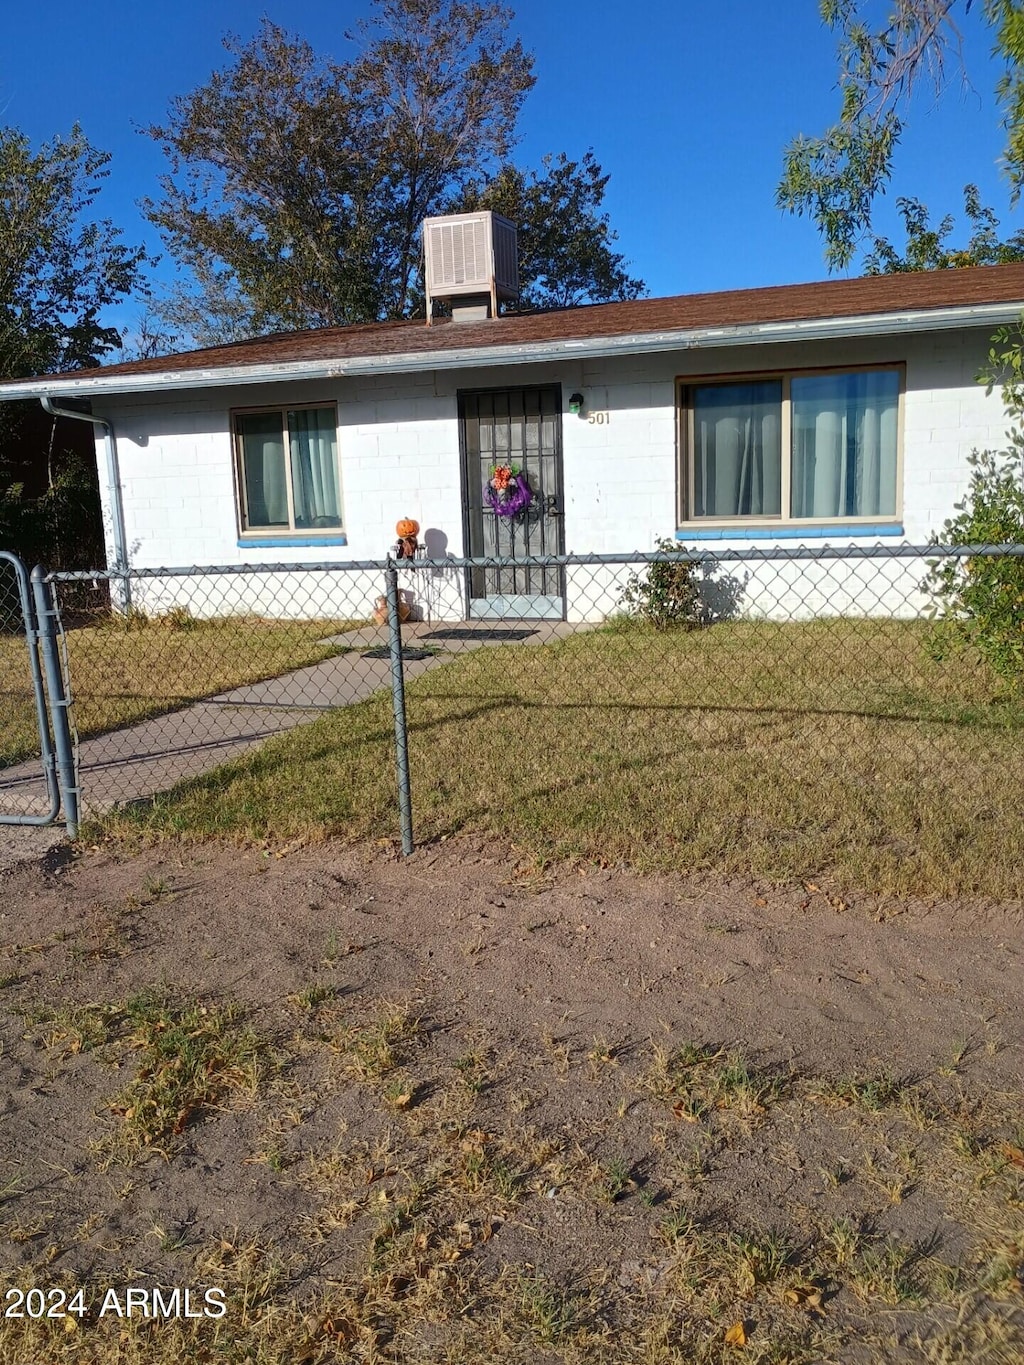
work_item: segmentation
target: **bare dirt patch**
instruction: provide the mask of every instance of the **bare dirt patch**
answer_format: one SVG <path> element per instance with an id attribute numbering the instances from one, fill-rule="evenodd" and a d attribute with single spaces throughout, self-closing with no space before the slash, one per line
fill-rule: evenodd
<path id="1" fill-rule="evenodd" d="M 579 1361 L 1017 1361 L 1024 1353 L 1024 908 L 1020 905 L 845 901 L 814 884 L 782 890 L 753 883 L 646 877 L 597 866 L 546 869 L 484 841 L 451 840 L 399 861 L 387 847 L 249 851 L 160 847 L 129 858 L 98 848 L 69 863 L 26 864 L 0 874 L 0 1077 L 0 1258 L 7 1286 L 86 1289 L 86 1313 L 74 1325 L 7 1320 L 0 1331 L 0 1359 L 154 1360 Z M 224 1289 L 223 1319 L 149 1321 L 98 1314 L 106 1288 L 133 1285 Z"/>

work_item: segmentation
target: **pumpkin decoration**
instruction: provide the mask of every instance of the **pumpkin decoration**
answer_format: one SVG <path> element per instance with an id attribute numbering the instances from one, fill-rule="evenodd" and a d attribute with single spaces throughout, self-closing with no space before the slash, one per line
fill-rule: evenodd
<path id="1" fill-rule="evenodd" d="M 379 625 L 386 624 L 388 620 L 388 606 L 386 596 L 382 595 L 375 599 L 373 614 L 373 620 Z M 398 612 L 400 623 L 405 623 L 411 615 L 411 605 L 405 595 L 399 595 Z"/>
<path id="2" fill-rule="evenodd" d="M 398 559 L 414 559 L 419 546 L 418 540 L 419 524 L 414 518 L 402 518 L 396 524 L 396 531 L 398 538 L 395 553 Z"/>

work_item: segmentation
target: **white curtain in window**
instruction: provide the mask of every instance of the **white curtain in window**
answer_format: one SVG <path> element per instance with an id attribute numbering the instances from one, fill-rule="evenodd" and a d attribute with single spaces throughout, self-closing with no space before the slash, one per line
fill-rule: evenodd
<path id="1" fill-rule="evenodd" d="M 791 381 L 793 458 L 792 479 L 792 517 L 804 519 L 892 516 L 896 513 L 896 474 L 899 377 L 896 371 L 872 371 L 857 373 L 798 377 Z"/>
<path id="2" fill-rule="evenodd" d="M 335 416 L 333 409 L 308 409 L 288 412 L 288 424 L 295 521 L 296 528 L 318 528 L 341 527 L 337 467 Z"/>
<path id="3" fill-rule="evenodd" d="M 778 516 L 781 510 L 781 381 L 774 380 L 740 384 L 697 386 L 693 396 L 694 428 L 694 515 L 699 517 Z"/>
<path id="4" fill-rule="evenodd" d="M 244 524 L 246 528 L 288 527 L 289 523 L 283 435 L 280 412 L 241 414 L 238 419 L 238 429 L 241 437 L 245 492 Z"/>

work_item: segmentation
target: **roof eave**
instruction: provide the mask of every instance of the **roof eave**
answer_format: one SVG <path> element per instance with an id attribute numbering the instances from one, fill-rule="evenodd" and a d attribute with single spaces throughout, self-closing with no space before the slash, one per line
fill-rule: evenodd
<path id="1" fill-rule="evenodd" d="M 1024 301 L 1007 302 L 821 319 L 772 322 L 598 337 L 378 355 L 158 371 L 144 373 L 54 377 L 0 384 L 0 400 L 40 397 L 89 397 L 239 385 L 528 364 L 555 360 L 584 359 L 795 341 L 840 339 L 947 330 L 963 326 L 996 327 L 1019 318 Z"/>

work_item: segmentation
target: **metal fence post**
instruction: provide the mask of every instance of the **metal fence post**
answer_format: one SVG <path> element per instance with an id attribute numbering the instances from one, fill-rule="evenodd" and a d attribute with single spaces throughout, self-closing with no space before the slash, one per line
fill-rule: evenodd
<path id="1" fill-rule="evenodd" d="M 404 685 L 402 642 L 399 606 L 397 565 L 389 558 L 385 572 L 393 707 L 395 726 L 396 764 L 402 846 L 403 855 L 409 856 L 414 850 L 408 743 Z"/>
<path id="2" fill-rule="evenodd" d="M 133 605 L 131 577 L 131 570 L 125 565 L 119 565 L 118 581 L 120 585 L 118 593 L 117 609 L 122 612 L 130 612 Z"/>
<path id="3" fill-rule="evenodd" d="M 45 570 L 38 565 L 32 571 L 31 578 L 40 646 L 50 706 L 58 782 L 62 799 L 68 836 L 73 839 L 78 836 L 79 816 L 79 795 L 69 717 L 69 698 L 65 689 L 58 644 L 58 619 L 53 586 L 46 581 Z"/>

